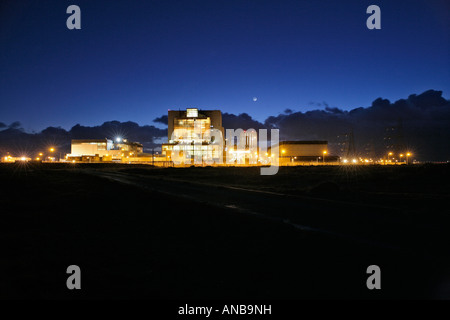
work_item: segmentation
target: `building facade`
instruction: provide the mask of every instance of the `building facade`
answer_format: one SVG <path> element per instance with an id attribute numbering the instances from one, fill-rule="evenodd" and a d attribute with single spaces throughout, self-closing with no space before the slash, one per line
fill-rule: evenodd
<path id="1" fill-rule="evenodd" d="M 120 142 L 116 143 L 109 139 L 104 139 L 74 139 L 71 143 L 71 153 L 66 156 L 66 160 L 71 161 L 96 162 L 99 161 L 121 161 L 127 158 L 136 157 L 143 152 L 143 145 L 135 142 L 128 142 L 126 139 Z"/>
<path id="2" fill-rule="evenodd" d="M 280 165 L 288 165 L 311 164 L 315 164 L 335 162 L 339 161 L 339 157 L 329 154 L 328 147 L 328 141 L 281 141 L 279 145 L 279 153 Z"/>
<path id="3" fill-rule="evenodd" d="M 184 111 L 169 111 L 168 116 L 168 143 L 162 145 L 162 153 L 169 161 L 173 161 L 179 164 L 214 164 L 223 162 L 223 144 L 224 130 L 222 126 L 222 115 L 220 110 L 201 110 L 194 108 L 189 108 Z"/>

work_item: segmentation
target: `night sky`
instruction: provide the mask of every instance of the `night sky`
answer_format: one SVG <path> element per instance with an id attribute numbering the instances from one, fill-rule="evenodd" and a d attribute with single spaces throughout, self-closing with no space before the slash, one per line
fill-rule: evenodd
<path id="1" fill-rule="evenodd" d="M 448 100 L 450 93 L 450 3 L 446 1 L 347 1 L 273 1 L 228 0 L 192 1 L 80 1 L 39 1 L 17 0 L 0 2 L 0 121 L 7 124 L 19 120 L 26 131 L 39 131 L 49 126 L 61 126 L 67 130 L 76 124 L 97 125 L 109 120 L 132 121 L 144 125 L 174 109 L 193 107 L 216 109 L 235 114 L 246 112 L 260 122 L 270 116 L 276 116 L 287 108 L 297 111 L 320 109 L 327 105 L 345 110 L 369 106 L 378 96 L 392 101 L 431 89 L 440 90 Z M 81 9 L 81 30 L 67 30 L 66 25 L 66 7 L 76 3 Z M 368 30 L 366 26 L 366 9 L 371 3 L 381 7 L 381 30 Z"/>

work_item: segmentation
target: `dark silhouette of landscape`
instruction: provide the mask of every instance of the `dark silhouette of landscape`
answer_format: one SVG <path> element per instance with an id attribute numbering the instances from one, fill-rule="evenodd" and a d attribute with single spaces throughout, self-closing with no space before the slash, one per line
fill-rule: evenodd
<path id="1" fill-rule="evenodd" d="M 0 276 L 0 298 L 7 298 L 114 298 L 239 299 L 320 298 L 449 298 L 450 291 L 448 215 L 446 209 L 450 192 L 450 165 L 372 166 L 346 166 L 282 167 L 276 176 L 260 176 L 258 168 L 233 167 L 223 168 L 155 168 L 143 165 L 91 164 L 58 164 L 19 163 L 0 165 L 2 228 Z M 67 265 L 82 266 L 82 289 L 78 292 L 69 291 L 65 286 Z M 369 291 L 366 286 L 366 267 L 373 264 L 380 265 L 382 272 L 382 290 Z"/>

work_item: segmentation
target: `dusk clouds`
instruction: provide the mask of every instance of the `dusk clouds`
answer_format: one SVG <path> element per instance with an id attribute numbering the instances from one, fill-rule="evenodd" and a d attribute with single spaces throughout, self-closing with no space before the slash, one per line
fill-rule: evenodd
<path id="1" fill-rule="evenodd" d="M 406 98 L 394 102 L 381 98 L 375 99 L 370 106 L 344 110 L 321 103 L 317 109 L 304 112 L 287 109 L 282 113 L 268 117 L 263 123 L 256 120 L 246 113 L 236 115 L 222 111 L 223 125 L 225 129 L 248 128 L 261 129 L 279 129 L 281 140 L 329 140 L 330 150 L 336 155 L 342 155 L 339 145 L 342 135 L 353 132 L 357 152 L 372 157 L 382 156 L 392 139 L 397 139 L 396 143 L 414 153 L 415 158 L 423 160 L 450 160 L 450 101 L 442 97 L 442 91 L 429 90 L 419 94 L 413 94 Z M 39 146 L 44 141 L 55 141 L 68 151 L 71 139 L 125 137 L 131 141 L 138 141 L 144 144 L 144 148 L 160 147 L 160 142 L 167 137 L 167 130 L 150 125 L 141 126 L 134 122 L 109 121 L 97 126 L 90 127 L 77 124 L 68 131 L 62 128 L 50 127 L 39 133 L 25 133 L 21 127 L 21 123 L 17 121 L 8 125 L 0 122 L 0 151 L 13 151 L 16 145 Z M 167 125 L 167 114 L 153 120 L 154 123 Z M 396 129 L 395 137 L 388 131 Z"/>
<path id="2" fill-rule="evenodd" d="M 450 101 L 442 97 L 442 91 L 429 90 L 418 95 L 412 94 L 406 99 L 401 99 L 394 102 L 381 98 L 375 99 L 369 107 L 360 107 L 348 111 L 330 107 L 325 103 L 320 105 L 325 109 L 318 109 L 304 112 L 287 109 L 283 113 L 269 117 L 261 124 L 245 114 L 228 118 L 230 127 L 238 127 L 247 128 L 256 127 L 275 128 L 280 130 L 280 139 L 287 140 L 328 140 L 332 152 L 341 156 L 338 144 L 341 140 L 337 137 L 353 132 L 356 150 L 361 154 L 371 157 L 382 157 L 390 139 L 398 139 L 395 143 L 400 144 L 402 148 L 412 151 L 418 159 L 437 160 L 450 159 Z M 394 137 L 386 131 L 396 129 L 396 136 Z"/>
<path id="3" fill-rule="evenodd" d="M 356 149 L 361 151 L 369 146 L 372 151 L 366 156 L 377 157 L 383 155 L 383 151 L 388 143 L 385 139 L 394 138 L 385 132 L 391 128 L 395 128 L 397 143 L 410 150 L 419 158 L 433 160 L 450 158 L 450 101 L 442 98 L 442 91 L 430 90 L 418 95 L 414 94 L 405 99 L 392 102 L 386 99 L 379 98 L 373 101 L 372 105 L 366 108 L 361 107 L 348 111 L 327 107 L 323 110 L 316 110 L 305 112 L 284 113 L 267 118 L 264 124 L 267 127 L 280 129 L 280 135 L 282 139 L 291 140 L 302 140 L 319 139 L 328 140 L 331 148 L 335 147 L 334 152 L 339 153 L 335 145 L 339 142 L 337 137 L 350 132 L 354 134 Z"/>

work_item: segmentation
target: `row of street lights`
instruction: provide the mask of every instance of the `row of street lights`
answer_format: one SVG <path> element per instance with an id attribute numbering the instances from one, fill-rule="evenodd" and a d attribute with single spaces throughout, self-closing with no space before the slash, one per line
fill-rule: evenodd
<path id="1" fill-rule="evenodd" d="M 412 154 L 409 152 L 407 152 L 406 155 L 406 164 L 409 164 L 409 158 Z M 405 154 L 401 153 L 399 154 L 400 160 L 401 163 L 402 158 L 405 157 Z M 393 152 L 389 152 L 388 155 L 388 159 L 393 156 Z M 394 159 L 393 157 L 392 159 Z"/>
<path id="2" fill-rule="evenodd" d="M 40 161 L 44 160 L 44 154 L 43 152 L 39 152 L 38 155 L 35 160 L 39 161 L 42 160 Z M 53 147 L 51 147 L 47 150 L 52 154 L 55 152 L 55 148 Z M 50 158 L 54 159 L 54 157 L 47 157 Z"/>

